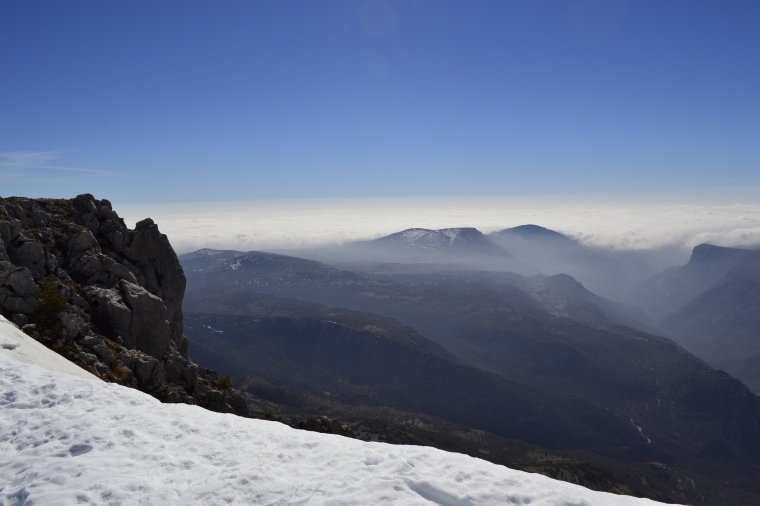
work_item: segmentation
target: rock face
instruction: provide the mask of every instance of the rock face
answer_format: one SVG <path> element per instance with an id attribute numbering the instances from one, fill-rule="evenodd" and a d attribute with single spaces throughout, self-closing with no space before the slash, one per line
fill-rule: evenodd
<path id="1" fill-rule="evenodd" d="M 234 390 L 220 392 L 217 385 L 218 373 L 193 364 L 188 358 L 188 342 L 183 332 L 182 302 L 186 284 L 184 272 L 167 238 L 151 219 L 142 220 L 131 230 L 113 210 L 110 202 L 85 194 L 70 200 L 52 199 L 0 198 L 0 312 L 38 340 L 101 378 L 149 392 L 163 401 L 199 404 L 214 410 L 249 415 L 244 398 Z"/>
<path id="2" fill-rule="evenodd" d="M 304 430 L 340 435 L 348 437 L 355 438 L 355 435 L 352 429 L 347 425 L 342 424 L 336 419 L 330 419 L 322 415 L 319 420 L 312 418 L 298 422 L 297 428 Z"/>

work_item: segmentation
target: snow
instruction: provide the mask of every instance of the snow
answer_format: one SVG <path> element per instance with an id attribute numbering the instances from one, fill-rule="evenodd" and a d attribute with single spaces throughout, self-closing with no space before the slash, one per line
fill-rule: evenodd
<path id="1" fill-rule="evenodd" d="M 461 240 L 462 229 L 456 228 L 452 228 L 437 230 L 432 230 L 415 228 L 413 229 L 407 229 L 397 234 L 399 240 L 409 245 L 429 249 L 438 249 L 450 245 L 456 241 Z"/>
<path id="2" fill-rule="evenodd" d="M 401 240 L 411 243 L 422 237 L 434 232 L 435 231 L 424 229 L 418 229 L 409 229 L 401 232 L 400 235 Z"/>
<path id="3" fill-rule="evenodd" d="M 8 357 L 16 361 L 28 364 L 34 364 L 51 371 L 60 372 L 95 381 L 101 380 L 43 345 L 21 331 L 12 323 L 0 315 L 0 355 Z"/>
<path id="4" fill-rule="evenodd" d="M 475 505 L 530 504 L 534 506 L 608 506 L 657 504 L 652 501 L 601 493 L 534 474 L 523 473 L 463 455 L 422 447 L 367 443 L 343 437 L 295 430 L 281 424 L 215 413 L 190 405 L 163 404 L 143 393 L 115 385 L 62 373 L 63 366 L 44 354 L 28 352 L 24 361 L 3 352 L 0 357 L 0 505 L 139 504 L 326 504 Z M 26 346 L 7 321 L 0 327 L 3 343 L 13 341 Z M 28 361 L 39 359 L 41 367 Z"/>

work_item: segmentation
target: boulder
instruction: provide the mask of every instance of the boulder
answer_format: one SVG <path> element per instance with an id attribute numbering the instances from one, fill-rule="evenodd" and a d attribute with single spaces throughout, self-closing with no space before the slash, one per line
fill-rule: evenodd
<path id="1" fill-rule="evenodd" d="M 32 203 L 32 223 L 34 227 L 45 227 L 49 225 L 50 221 L 49 217 L 40 207 L 37 203 Z"/>
<path id="2" fill-rule="evenodd" d="M 76 339 L 81 334 L 86 330 L 86 323 L 77 315 L 72 313 L 65 312 L 58 314 L 58 319 L 61 328 L 60 332 L 62 340 L 66 343 Z"/>
<path id="3" fill-rule="evenodd" d="M 39 293 L 39 287 L 35 284 L 31 270 L 24 267 L 15 267 L 7 263 L 4 265 L 0 265 L 0 284 L 9 287 L 15 294 L 23 297 L 33 295 Z"/>
<path id="4" fill-rule="evenodd" d="M 162 300 L 137 284 L 122 280 L 119 285 L 125 302 L 131 311 L 130 333 L 136 348 L 156 358 L 162 357 L 171 339 L 170 324 L 167 318 L 167 309 Z"/>
<path id="5" fill-rule="evenodd" d="M 156 390 L 164 383 L 165 377 L 165 372 L 162 363 L 158 360 L 152 357 L 143 355 L 134 358 L 132 371 L 138 384 L 138 389 L 150 392 Z"/>
<path id="6" fill-rule="evenodd" d="M 39 287 L 35 284 L 31 271 L 27 268 L 14 266 L 8 262 L 0 262 L 0 307 L 9 313 L 31 314 L 40 307 L 40 302 L 33 296 L 39 293 Z"/>
<path id="7" fill-rule="evenodd" d="M 8 253 L 12 261 L 17 265 L 28 268 L 31 272 L 35 280 L 42 278 L 46 275 L 46 258 L 43 246 L 38 242 L 26 238 L 11 243 Z"/>
<path id="8" fill-rule="evenodd" d="M 100 248 L 96 239 L 90 230 L 86 229 L 82 229 L 73 235 L 67 243 L 70 253 L 75 256 L 77 252 L 92 251 L 99 253 L 101 252 Z"/>
<path id="9" fill-rule="evenodd" d="M 118 290 L 95 287 L 86 287 L 83 291 L 89 305 L 93 321 L 107 337 L 123 341 L 126 347 L 134 348 L 134 340 L 130 332 L 132 313 L 125 304 Z"/>
<path id="10" fill-rule="evenodd" d="M 177 357 L 176 355 L 171 355 L 164 361 L 164 365 L 166 381 L 179 384 L 182 378 L 182 374 L 184 365 L 182 361 L 181 362 L 181 357 Z"/>

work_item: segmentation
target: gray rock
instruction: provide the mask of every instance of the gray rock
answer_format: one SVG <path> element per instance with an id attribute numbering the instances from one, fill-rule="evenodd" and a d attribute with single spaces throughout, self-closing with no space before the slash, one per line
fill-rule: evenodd
<path id="1" fill-rule="evenodd" d="M 203 368 L 202 375 L 205 378 L 212 383 L 216 384 L 218 381 L 220 376 L 218 372 L 214 370 L 206 368 Z"/>
<path id="2" fill-rule="evenodd" d="M 27 316 L 23 314 L 13 314 L 11 318 L 14 323 L 20 328 L 22 328 L 26 325 L 29 324 L 29 320 Z"/>
<path id="3" fill-rule="evenodd" d="M 8 262 L 0 262 L 0 307 L 9 313 L 31 314 L 40 307 L 40 302 L 33 296 L 39 292 L 39 289 L 34 282 L 31 271 L 27 268 L 14 266 Z"/>
<path id="4" fill-rule="evenodd" d="M 171 338 L 169 321 L 167 319 L 167 310 L 162 300 L 138 285 L 122 280 L 119 285 L 122 291 L 124 301 L 131 310 L 132 315 L 130 328 L 130 332 L 136 348 L 156 358 L 161 358 L 166 350 Z"/>
<path id="5" fill-rule="evenodd" d="M 105 343 L 102 339 L 91 348 L 94 354 L 105 364 L 110 366 L 111 362 L 111 355 L 109 349 Z"/>
<path id="6" fill-rule="evenodd" d="M 234 390 L 229 390 L 225 391 L 225 400 L 231 407 L 237 411 L 241 411 L 248 408 L 244 397 Z"/>
<path id="7" fill-rule="evenodd" d="M 158 228 L 150 218 L 137 223 L 134 231 L 128 231 L 124 241 L 123 252 L 128 259 L 140 266 L 145 274 L 146 282 L 146 288 L 163 300 L 167 309 L 167 317 L 171 326 L 171 340 L 177 344 L 181 341 L 183 334 L 182 301 L 186 285 L 186 278 L 176 255 L 169 242 L 167 237 L 159 232 Z"/>
<path id="8" fill-rule="evenodd" d="M 182 384 L 188 392 L 192 393 L 195 388 L 197 384 L 197 380 L 199 367 L 195 364 L 190 363 L 189 365 L 185 367 L 182 371 Z"/>
<path id="9" fill-rule="evenodd" d="M 165 400 L 166 403 L 178 403 L 182 402 L 183 396 L 183 395 L 173 389 L 170 389 L 167 393 Z"/>
<path id="10" fill-rule="evenodd" d="M 14 218 L 21 224 L 22 228 L 26 228 L 28 226 L 27 223 L 28 218 L 24 210 L 19 206 L 15 204 L 7 204 L 5 206 L 10 217 Z"/>
<path id="11" fill-rule="evenodd" d="M 165 377 L 165 372 L 162 363 L 158 360 L 152 357 L 145 356 L 135 357 L 132 371 L 138 383 L 138 387 L 142 390 L 150 392 L 158 388 L 163 384 Z"/>
<path id="12" fill-rule="evenodd" d="M 225 401 L 225 396 L 221 391 L 217 390 L 208 390 L 207 394 L 209 402 L 218 404 L 222 405 Z"/>
<path id="13" fill-rule="evenodd" d="M 104 375 L 109 373 L 110 372 L 110 368 L 106 364 L 96 361 L 96 362 L 92 364 L 92 367 L 95 371 L 97 375 Z"/>
<path id="14" fill-rule="evenodd" d="M 97 357 L 93 354 L 88 353 L 84 352 L 80 352 L 75 355 L 75 358 L 80 360 L 86 363 L 87 364 L 91 364 L 97 361 Z"/>
<path id="15" fill-rule="evenodd" d="M 66 343 L 76 339 L 86 328 L 86 324 L 78 315 L 71 313 L 63 312 L 58 315 L 58 318 L 61 328 L 60 334 L 65 344 Z"/>
<path id="16" fill-rule="evenodd" d="M 24 297 L 34 295 L 39 293 L 39 287 L 35 284 L 31 270 L 24 267 L 12 267 L 0 273 L 0 284 L 12 289 L 15 294 Z"/>
<path id="17" fill-rule="evenodd" d="M 35 280 L 42 278 L 46 275 L 46 259 L 43 246 L 38 242 L 31 240 L 25 240 L 18 243 L 11 243 L 10 248 L 8 252 L 11 259 L 17 265 L 28 268 L 31 272 Z"/>
<path id="18" fill-rule="evenodd" d="M 0 239 L 7 245 L 18 237 L 23 227 L 20 221 L 9 216 L 4 216 L 0 218 Z"/>
<path id="19" fill-rule="evenodd" d="M 47 258 L 47 263 L 46 267 L 49 272 L 53 272 L 57 271 L 60 267 L 58 260 L 56 256 L 52 254 L 50 254 Z"/>
<path id="20" fill-rule="evenodd" d="M 75 305 L 83 309 L 88 310 L 89 310 L 89 304 L 80 296 L 76 294 L 73 294 L 70 299 L 70 302 Z"/>
<path id="21" fill-rule="evenodd" d="M 50 219 L 48 215 L 41 209 L 37 203 L 32 203 L 32 222 L 34 227 L 45 227 L 49 225 Z"/>
<path id="22" fill-rule="evenodd" d="M 172 355 L 164 362 L 165 374 L 166 381 L 174 383 L 180 383 L 182 377 L 183 367 L 184 364 L 176 356 Z"/>
<path id="23" fill-rule="evenodd" d="M 117 337 L 122 340 L 127 348 L 133 348 L 135 343 L 130 332 L 132 313 L 129 308 L 125 305 L 120 293 L 117 290 L 94 287 L 86 287 L 83 291 L 90 307 L 92 317 L 94 322 L 107 337 Z"/>
<path id="24" fill-rule="evenodd" d="M 117 360 L 130 369 L 133 369 L 134 355 L 126 349 L 121 349 L 118 355 Z"/>
<path id="25" fill-rule="evenodd" d="M 86 252 L 76 259 L 71 268 L 72 273 L 86 285 L 102 285 L 110 288 L 116 285 L 120 280 L 124 279 L 133 283 L 137 282 L 135 276 L 127 268 L 108 256 L 101 253 L 96 253 Z"/>
<path id="26" fill-rule="evenodd" d="M 100 336 L 94 335 L 89 335 L 79 340 L 79 344 L 87 348 L 92 349 L 100 343 L 104 343 L 104 339 Z"/>
<path id="27" fill-rule="evenodd" d="M 89 251 L 93 251 L 97 253 L 102 253 L 96 239 L 90 230 L 84 228 L 74 235 L 68 242 L 69 249 L 74 255 L 76 252 Z"/>

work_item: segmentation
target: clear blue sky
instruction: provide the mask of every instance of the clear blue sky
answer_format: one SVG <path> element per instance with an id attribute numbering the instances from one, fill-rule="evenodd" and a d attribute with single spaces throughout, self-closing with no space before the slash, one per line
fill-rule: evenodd
<path id="1" fill-rule="evenodd" d="M 0 195 L 71 196 L 86 191 L 117 201 L 175 201 L 284 198 L 540 193 L 676 192 L 687 188 L 760 187 L 760 2 L 702 1 L 390 1 L 386 4 L 355 1 L 182 2 L 154 1 L 1 2 L 0 12 Z"/>

